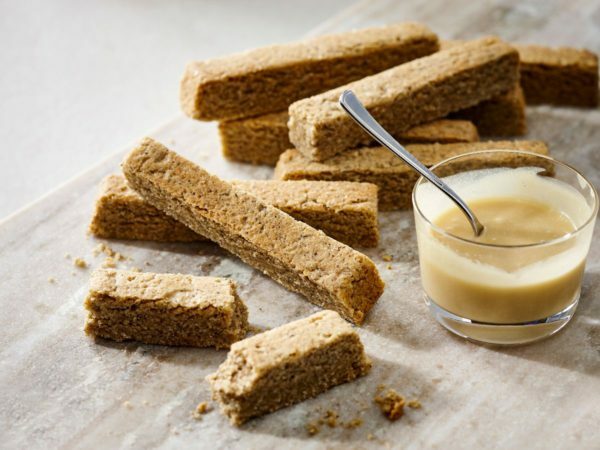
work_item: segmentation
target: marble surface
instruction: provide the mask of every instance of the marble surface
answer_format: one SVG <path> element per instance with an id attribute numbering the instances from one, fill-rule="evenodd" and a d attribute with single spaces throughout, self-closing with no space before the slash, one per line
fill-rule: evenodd
<path id="1" fill-rule="evenodd" d="M 374 365 L 371 374 L 355 382 L 338 387 L 318 397 L 235 428 L 214 409 L 197 421 L 191 416 L 197 403 L 210 399 L 207 385 L 202 379 L 223 361 L 227 352 L 207 349 L 185 349 L 103 341 L 95 342 L 83 335 L 83 303 L 91 270 L 102 265 L 104 255 L 93 256 L 93 249 L 103 241 L 128 258 L 118 266 L 160 272 L 177 272 L 232 277 L 249 308 L 251 325 L 270 328 L 316 312 L 317 308 L 210 243 L 176 244 L 99 240 L 85 234 L 99 183 L 106 174 L 118 171 L 120 162 L 128 149 L 123 149 L 23 212 L 0 224 L 0 277 L 2 281 L 0 319 L 0 428 L 3 448 L 177 448 L 185 446 L 210 449 L 265 448 L 566 448 L 598 448 L 600 431 L 600 240 L 594 239 L 586 271 L 580 307 L 572 323 L 556 336 L 538 344 L 506 349 L 476 345 L 450 335 L 429 317 L 421 292 L 411 211 L 380 214 L 382 245 L 366 252 L 376 263 L 388 287 L 359 332 Z M 351 14 L 329 22 L 322 31 L 407 19 L 423 20 L 447 37 L 496 32 L 517 40 L 537 40 L 560 28 L 566 41 L 600 50 L 597 7 L 588 2 L 547 2 L 539 13 L 518 2 L 464 2 L 464 7 L 454 10 L 441 0 L 420 5 L 383 1 L 360 4 Z M 596 185 L 600 185 L 600 111 L 541 107 L 528 110 L 531 138 L 548 140 L 553 155 L 581 169 Z M 224 178 L 270 178 L 272 169 L 227 163 L 220 156 L 215 127 L 179 117 L 150 135 Z M 389 423 L 373 405 L 373 396 L 380 383 L 393 388 L 409 398 L 418 398 L 424 407 L 407 412 L 399 422 Z M 339 413 L 341 422 L 361 418 L 363 425 L 355 429 L 321 427 L 319 434 L 310 437 L 304 426 L 319 419 L 329 409 Z M 81 270 L 73 265 L 74 257 L 83 257 L 90 267 Z M 437 17 L 443 11 L 454 14 L 450 24 Z M 382 259 L 384 254 L 394 255 L 391 264 Z"/>

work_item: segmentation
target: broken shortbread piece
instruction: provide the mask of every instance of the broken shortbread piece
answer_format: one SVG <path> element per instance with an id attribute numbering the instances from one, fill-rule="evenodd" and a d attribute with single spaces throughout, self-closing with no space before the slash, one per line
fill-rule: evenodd
<path id="1" fill-rule="evenodd" d="M 295 218 L 325 232 L 329 236 L 350 246 L 365 247 L 376 247 L 379 239 L 377 200 L 377 186 L 367 183 L 304 181 L 251 180 L 249 181 L 233 181 L 232 184 L 274 206 Z M 140 195 L 128 186 L 124 177 L 117 175 L 110 175 L 103 182 L 90 228 L 91 233 L 98 237 L 105 238 L 187 242 L 207 239 L 146 202 Z"/>
<path id="2" fill-rule="evenodd" d="M 372 139 L 339 105 L 339 97 L 347 89 L 352 90 L 363 104 L 390 133 L 399 134 L 416 125 L 443 117 L 452 112 L 470 107 L 509 90 L 518 82 L 519 55 L 514 48 L 499 39 L 488 37 L 458 45 L 312 97 L 298 101 L 289 106 L 290 119 L 288 123 L 291 141 L 299 151 L 312 160 L 322 161 L 338 153 L 369 144 Z"/>
<path id="3" fill-rule="evenodd" d="M 235 283 L 228 279 L 212 277 L 200 277 L 188 275 L 144 273 L 121 270 L 97 270 L 92 274 L 89 294 L 84 302 L 88 313 L 84 331 L 90 335 L 120 341 L 133 340 L 150 344 L 227 348 L 234 342 L 243 338 L 248 332 L 248 317 L 247 308 L 237 295 Z"/>
<path id="4" fill-rule="evenodd" d="M 374 400 L 378 405 L 383 415 L 390 421 L 395 421 L 399 419 L 403 416 L 405 403 L 404 397 L 400 395 L 393 389 L 389 389 L 384 395 L 380 394 L 375 397 Z"/>
<path id="5" fill-rule="evenodd" d="M 201 120 L 220 120 L 247 117 L 283 110 L 294 101 L 358 79 L 434 52 L 439 49 L 437 36 L 422 24 L 396 24 L 382 27 L 371 28 L 318 37 L 294 43 L 270 46 L 211 60 L 189 63 L 181 82 L 180 98 L 182 109 L 190 117 Z"/>
<path id="6" fill-rule="evenodd" d="M 222 412 L 229 417 L 232 423 L 238 425 L 253 417 L 259 416 L 302 401 L 315 396 L 335 386 L 364 375 L 370 370 L 370 364 L 358 335 L 338 314 L 332 311 L 323 311 L 306 318 L 292 322 L 233 344 L 225 361 L 214 374 L 208 376 L 214 399 L 220 402 Z"/>
<path id="7" fill-rule="evenodd" d="M 147 138 L 128 155 L 123 165 L 123 171 L 130 185 L 154 206 L 181 221 L 196 232 L 209 238 L 289 289 L 303 295 L 311 302 L 321 307 L 335 310 L 348 320 L 360 324 L 382 293 L 384 285 L 374 264 L 368 257 L 310 227 L 233 185 L 214 176 L 152 139 Z"/>

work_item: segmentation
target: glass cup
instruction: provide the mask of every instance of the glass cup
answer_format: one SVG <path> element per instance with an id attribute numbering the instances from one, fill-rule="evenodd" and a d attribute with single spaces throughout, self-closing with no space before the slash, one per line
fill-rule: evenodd
<path id="1" fill-rule="evenodd" d="M 567 324 L 575 312 L 579 299 L 583 274 L 598 209 L 598 195 L 591 183 L 572 167 L 548 157 L 533 153 L 501 149 L 468 153 L 453 157 L 433 166 L 431 170 L 440 177 L 468 203 L 481 199 L 503 198 L 529 200 L 547 205 L 567 216 L 573 224 L 574 230 L 551 240 L 517 245 L 502 245 L 478 242 L 472 238 L 456 237 L 435 224 L 442 213 L 456 207 L 446 196 L 422 176 L 415 185 L 412 198 L 414 209 L 422 283 L 426 302 L 434 318 L 447 329 L 460 336 L 479 342 L 508 345 L 527 343 L 547 337 L 557 332 Z"/>

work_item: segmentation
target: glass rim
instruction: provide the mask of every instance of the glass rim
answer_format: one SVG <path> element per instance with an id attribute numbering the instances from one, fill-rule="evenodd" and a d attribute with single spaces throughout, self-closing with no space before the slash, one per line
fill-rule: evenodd
<path id="1" fill-rule="evenodd" d="M 512 245 L 485 243 L 462 237 L 452 234 L 431 222 L 425 215 L 419 207 L 416 197 L 417 189 L 424 181 L 429 182 L 422 176 L 419 177 L 412 190 L 412 202 L 414 210 L 418 212 L 419 215 L 430 227 L 443 236 L 463 242 L 484 247 L 509 249 L 538 247 L 556 244 L 570 239 L 578 234 L 590 224 L 598 214 L 599 204 L 598 192 L 595 187 L 586 176 L 572 166 L 549 156 L 528 151 L 498 148 L 496 149 L 491 149 L 475 151 L 459 154 L 443 160 L 428 168 L 433 171 L 439 167 L 458 159 L 468 157 L 485 154 L 510 153 L 532 156 L 550 161 L 554 164 L 564 167 L 573 172 L 584 180 L 590 188 L 593 194 L 594 204 L 591 213 L 584 223 L 573 230 L 559 237 L 539 242 L 528 244 L 520 244 Z"/>

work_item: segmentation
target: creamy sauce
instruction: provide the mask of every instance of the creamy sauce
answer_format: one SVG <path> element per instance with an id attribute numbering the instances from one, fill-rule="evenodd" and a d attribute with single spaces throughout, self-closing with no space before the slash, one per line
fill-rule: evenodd
<path id="1" fill-rule="evenodd" d="M 497 246 L 517 246 L 541 243 L 559 238 L 575 230 L 573 222 L 562 212 L 546 204 L 528 199 L 499 197 L 480 199 L 470 202 L 469 206 L 484 226 L 484 232 L 476 238 L 469 223 L 458 208 L 452 207 L 435 219 L 434 224 L 453 236 L 484 244 L 491 244 Z M 438 235 L 435 237 L 460 254 L 474 260 L 509 271 L 514 271 L 530 264 L 566 250 L 573 242 L 567 242 L 534 248 L 519 252 L 491 249 L 486 246 L 479 246 Z"/>
<path id="2" fill-rule="evenodd" d="M 480 237 L 475 238 L 469 223 L 456 207 L 448 204 L 433 218 L 432 223 L 446 233 L 440 233 L 434 228 L 421 228 L 418 233 L 422 281 L 427 295 L 441 307 L 461 317 L 488 323 L 514 324 L 538 320 L 556 314 L 570 305 L 578 294 L 583 274 L 588 241 L 571 237 L 553 243 L 530 246 L 562 237 L 575 230 L 578 222 L 564 211 L 582 212 L 574 215 L 579 219 L 588 208 L 584 199 L 574 196 L 565 184 L 564 194 L 554 180 L 545 180 L 532 174 L 520 173 L 523 178 L 509 179 L 511 186 L 520 185 L 514 181 L 522 181 L 524 196 L 514 189 L 510 196 L 485 195 L 484 189 L 474 189 L 480 197 L 466 200 L 486 229 Z M 517 175 L 513 171 L 491 177 L 501 184 L 507 181 L 502 179 Z M 551 201 L 545 202 L 548 189 L 553 190 Z M 560 208 L 562 200 L 569 207 Z M 481 186 L 491 186 L 488 182 Z"/>
<path id="3" fill-rule="evenodd" d="M 500 245 L 524 245 L 538 243 L 558 238 L 574 230 L 575 226 L 569 218 L 560 211 L 546 204 L 533 200 L 517 198 L 497 197 L 476 200 L 468 204 L 478 218 L 485 225 L 484 233 L 474 238 L 472 228 L 462 212 L 457 208 L 450 209 L 435 219 L 434 223 L 447 232 L 452 235 L 482 243 Z"/>

